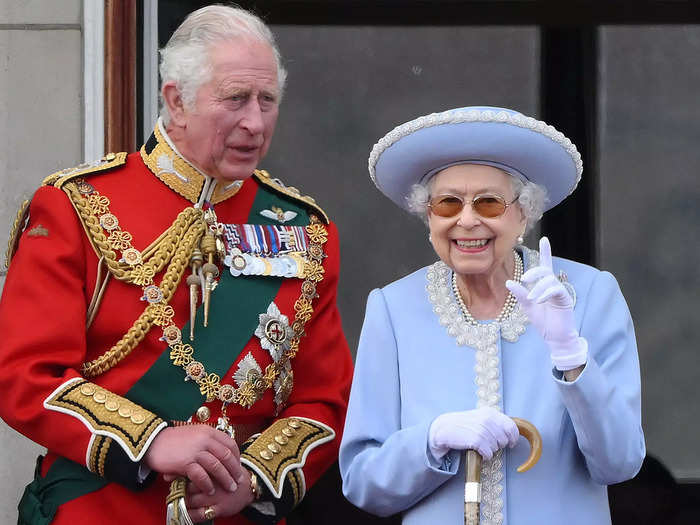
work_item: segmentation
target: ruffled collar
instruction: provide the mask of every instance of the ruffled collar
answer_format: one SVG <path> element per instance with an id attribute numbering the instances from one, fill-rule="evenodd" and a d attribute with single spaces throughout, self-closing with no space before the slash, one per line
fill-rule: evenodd
<path id="1" fill-rule="evenodd" d="M 438 261 L 428 268 L 426 290 L 430 301 L 441 325 L 445 327 L 449 335 L 455 338 L 458 345 L 471 347 L 477 349 L 493 344 L 494 340 L 499 336 L 509 342 L 515 342 L 525 330 L 528 319 L 520 304 L 516 304 L 511 313 L 504 319 L 498 322 L 494 321 L 483 321 L 475 325 L 467 322 L 463 315 L 452 287 L 452 271 L 443 261 Z M 523 258 L 524 268 L 526 270 L 538 264 L 539 258 L 539 253 L 524 246 L 520 246 L 516 248 Z"/>

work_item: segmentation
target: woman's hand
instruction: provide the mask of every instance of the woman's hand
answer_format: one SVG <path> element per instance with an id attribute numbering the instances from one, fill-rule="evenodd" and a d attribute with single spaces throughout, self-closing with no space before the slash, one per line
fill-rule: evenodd
<path id="1" fill-rule="evenodd" d="M 586 363 L 587 357 L 587 341 L 578 335 L 573 314 L 574 302 L 564 286 L 553 273 L 550 242 L 544 236 L 540 240 L 540 265 L 530 269 L 523 275 L 522 282 L 531 287 L 529 290 L 521 284 L 511 280 L 506 281 L 506 285 L 524 309 L 530 321 L 548 344 L 554 366 L 559 370 L 565 371 L 574 369 Z"/>
<path id="2" fill-rule="evenodd" d="M 486 460 L 490 459 L 495 452 L 507 446 L 512 447 L 517 443 L 519 435 L 518 428 L 513 420 L 499 411 L 489 407 L 485 407 L 467 411 L 446 413 L 439 416 L 432 422 L 429 432 L 429 448 L 434 458 L 438 461 L 450 450 L 475 450 Z"/>
<path id="3" fill-rule="evenodd" d="M 243 477 L 238 484 L 238 488 L 232 493 L 219 485 L 215 484 L 215 490 L 213 494 L 209 494 L 201 491 L 193 484 L 188 484 L 187 493 L 185 499 L 188 513 L 193 522 L 197 523 L 207 521 L 205 514 L 208 508 L 218 518 L 229 517 L 238 514 L 241 510 L 254 501 L 253 493 L 250 484 L 251 480 L 249 472 L 245 468 Z"/>
<path id="4" fill-rule="evenodd" d="M 250 478 L 240 463 L 240 455 L 236 442 L 226 434 L 207 425 L 187 425 L 163 429 L 155 438 L 149 447 L 144 457 L 146 465 L 152 470 L 162 473 L 167 481 L 179 476 L 186 476 L 198 490 L 206 494 L 214 494 L 215 484 L 229 494 L 237 489 L 238 483 Z"/>

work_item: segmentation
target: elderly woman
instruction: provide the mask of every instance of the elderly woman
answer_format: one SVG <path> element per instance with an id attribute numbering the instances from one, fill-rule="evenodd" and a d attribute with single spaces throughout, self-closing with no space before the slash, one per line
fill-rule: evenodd
<path id="1" fill-rule="evenodd" d="M 463 450 L 477 450 L 484 460 L 481 470 L 481 524 L 610 524 L 606 486 L 635 476 L 646 453 L 641 423 L 639 367 L 632 319 L 613 275 L 566 259 L 552 258 L 548 239 L 541 239 L 538 252 L 522 246 L 523 237 L 545 210 L 555 206 L 576 188 L 582 171 L 581 158 L 573 143 L 549 125 L 505 108 L 460 108 L 422 117 L 395 128 L 374 147 L 368 165 L 376 187 L 397 204 L 422 215 L 428 223 L 431 243 L 440 261 L 370 293 L 357 358 L 355 374 L 340 456 L 344 495 L 354 504 L 377 515 L 403 514 L 403 524 L 463 524 L 465 484 Z M 528 419 L 541 431 L 543 450 L 539 463 L 527 473 L 515 473 L 530 451 L 511 417 Z"/>

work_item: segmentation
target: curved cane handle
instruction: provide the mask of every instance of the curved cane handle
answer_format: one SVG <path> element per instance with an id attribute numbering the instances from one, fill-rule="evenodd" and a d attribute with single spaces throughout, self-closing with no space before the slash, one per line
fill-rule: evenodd
<path id="1" fill-rule="evenodd" d="M 541 457 L 542 449 L 542 439 L 540 433 L 534 425 L 528 421 L 520 418 L 514 417 L 510 418 L 515 422 L 519 430 L 520 434 L 528 440 L 531 448 L 529 457 L 524 463 L 517 468 L 517 472 L 521 473 L 526 471 L 533 467 Z"/>
<path id="2" fill-rule="evenodd" d="M 478 525 L 480 518 L 480 506 L 481 498 L 480 489 L 482 458 L 480 454 L 474 450 L 466 450 L 465 454 L 466 466 L 465 471 L 466 475 L 465 494 L 465 508 L 464 521 L 465 525 Z M 521 473 L 526 471 L 533 467 L 541 457 L 542 447 L 542 441 L 540 433 L 534 425 L 528 421 L 520 418 L 512 417 L 511 419 L 515 422 L 520 434 L 528 440 L 531 448 L 529 457 L 525 462 L 517 468 L 517 472 Z"/>

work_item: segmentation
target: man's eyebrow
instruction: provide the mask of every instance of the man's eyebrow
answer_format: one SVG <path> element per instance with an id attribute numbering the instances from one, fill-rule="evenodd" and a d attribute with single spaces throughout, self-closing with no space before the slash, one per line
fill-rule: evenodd
<path id="1" fill-rule="evenodd" d="M 218 87 L 219 92 L 233 93 L 248 92 L 251 90 L 250 87 L 233 84 L 229 82 L 222 82 Z"/>

